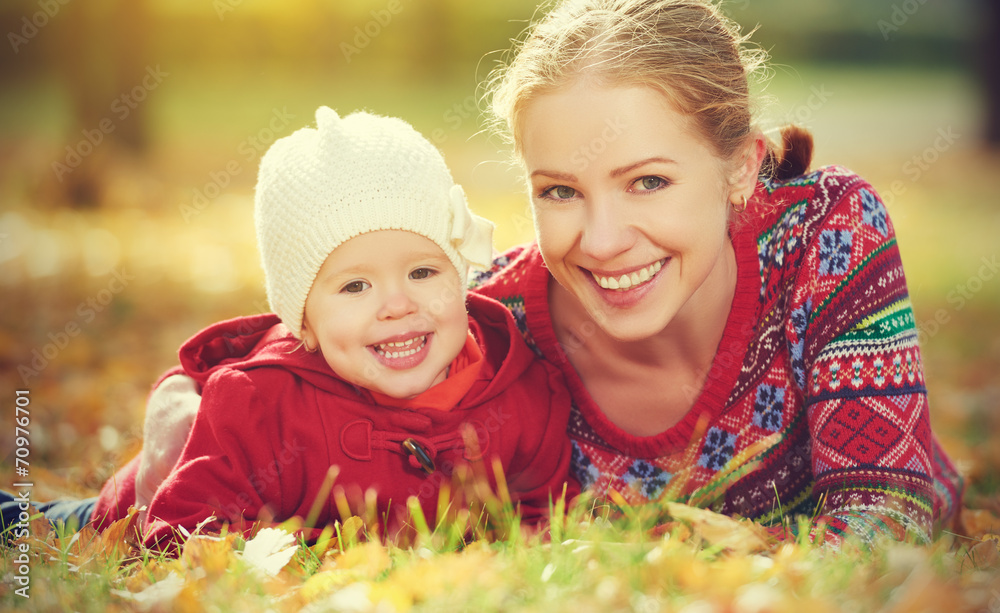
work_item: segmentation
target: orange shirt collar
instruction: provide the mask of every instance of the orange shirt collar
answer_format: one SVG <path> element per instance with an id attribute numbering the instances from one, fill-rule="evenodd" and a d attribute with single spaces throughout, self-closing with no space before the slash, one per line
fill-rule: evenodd
<path id="1" fill-rule="evenodd" d="M 411 398 L 395 398 L 370 390 L 375 401 L 386 406 L 411 409 L 429 409 L 448 411 L 456 407 L 469 391 L 480 373 L 484 357 L 477 341 L 470 330 L 462 350 L 450 365 L 446 380 Z"/>

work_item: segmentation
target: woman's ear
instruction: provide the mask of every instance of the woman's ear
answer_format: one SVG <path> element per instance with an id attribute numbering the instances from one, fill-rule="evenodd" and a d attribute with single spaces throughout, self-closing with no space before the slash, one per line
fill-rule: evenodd
<path id="1" fill-rule="evenodd" d="M 762 132 L 756 130 L 745 154 L 739 164 L 734 170 L 730 184 L 729 202 L 737 206 L 744 198 L 750 199 L 756 186 L 761 167 L 767 151 L 767 143 L 766 138 Z"/>

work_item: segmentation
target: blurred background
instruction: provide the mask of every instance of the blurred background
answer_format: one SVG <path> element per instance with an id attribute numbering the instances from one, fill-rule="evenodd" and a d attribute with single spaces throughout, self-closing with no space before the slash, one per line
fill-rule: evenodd
<path id="1" fill-rule="evenodd" d="M 6 0 L 0 8 L 0 278 L 0 453 L 4 475 L 12 475 L 15 390 L 29 390 L 31 471 L 37 497 L 90 494 L 140 446 L 144 397 L 160 372 L 175 364 L 179 343 L 215 320 L 267 311 L 253 233 L 252 192 L 259 157 L 274 140 L 313 122 L 314 108 L 325 104 L 345 113 L 358 108 L 406 118 L 440 147 L 476 211 L 496 221 L 498 249 L 532 239 L 532 227 L 522 182 L 501 141 L 486 130 L 481 111 L 482 82 L 536 13 L 536 0 L 474 3 L 460 0 Z M 805 3 L 792 0 L 732 0 L 722 5 L 772 56 L 772 77 L 760 90 L 760 121 L 767 130 L 792 121 L 812 129 L 817 143 L 814 165 L 842 164 L 869 178 L 885 199 L 897 229 L 920 331 L 935 430 L 971 480 L 970 501 L 997 498 L 1000 415 L 1000 237 L 997 4 L 991 0 L 845 0 Z"/>

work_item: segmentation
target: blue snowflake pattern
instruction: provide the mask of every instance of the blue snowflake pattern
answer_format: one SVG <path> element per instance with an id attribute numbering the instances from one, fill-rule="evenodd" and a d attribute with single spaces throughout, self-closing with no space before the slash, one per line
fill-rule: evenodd
<path id="1" fill-rule="evenodd" d="M 644 460 L 636 459 L 621 478 L 626 484 L 635 489 L 647 500 L 653 500 L 658 499 L 673 475 Z"/>
<path id="2" fill-rule="evenodd" d="M 841 275 L 846 273 L 849 268 L 853 237 L 853 233 L 848 230 L 837 229 L 823 231 L 820 236 L 820 258 L 819 275 Z"/>
<path id="3" fill-rule="evenodd" d="M 468 285 L 469 289 L 473 289 L 487 282 L 498 272 L 505 268 L 510 262 L 512 258 L 508 255 L 502 255 L 494 259 L 490 268 L 483 271 L 474 271 L 470 277 Z"/>
<path id="4" fill-rule="evenodd" d="M 767 384 L 763 384 L 758 387 L 754 404 L 753 424 L 763 429 L 773 432 L 778 432 L 782 428 L 784 406 L 785 388 Z"/>
<path id="5" fill-rule="evenodd" d="M 883 237 L 887 237 L 888 233 L 888 229 L 887 212 L 882 202 L 870 191 L 866 189 L 860 189 L 859 193 L 861 197 L 863 213 L 863 222 L 878 231 Z"/>
<path id="6" fill-rule="evenodd" d="M 783 266 L 787 256 L 791 256 L 800 243 L 802 212 L 802 204 L 789 208 L 786 214 L 767 239 L 767 243 L 758 245 L 758 253 L 760 265 L 762 270 L 774 267 L 779 268 Z"/>
<path id="7" fill-rule="evenodd" d="M 698 465 L 714 471 L 722 469 L 734 455 L 737 438 L 736 434 L 730 433 L 717 427 L 711 427 L 706 435 L 702 453 L 698 461 Z"/>
<path id="8" fill-rule="evenodd" d="M 793 375 L 798 386 L 804 388 L 806 383 L 806 378 L 804 360 L 804 343 L 806 331 L 811 314 L 811 297 L 802 305 L 791 312 L 790 319 L 794 332 L 795 341 L 790 345 L 791 363 Z"/>
<path id="9" fill-rule="evenodd" d="M 600 472 L 590 459 L 582 450 L 577 441 L 571 440 L 571 470 L 583 489 L 588 489 L 597 481 L 600 476 Z"/>

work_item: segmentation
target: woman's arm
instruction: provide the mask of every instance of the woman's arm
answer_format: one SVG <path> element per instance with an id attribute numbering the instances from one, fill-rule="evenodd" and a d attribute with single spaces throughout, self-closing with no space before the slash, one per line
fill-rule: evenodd
<path id="1" fill-rule="evenodd" d="M 789 311 L 792 315 L 786 329 L 794 377 L 804 396 L 811 441 L 811 462 L 815 479 L 812 497 L 824 502 L 812 530 L 825 530 L 826 539 L 837 542 L 851 535 L 869 543 L 881 534 L 896 539 L 929 540 L 934 526 L 955 513 L 936 492 L 935 481 L 948 461 L 931 435 L 928 404 L 916 327 L 894 230 L 885 207 L 870 186 L 860 181 L 833 205 L 810 242 L 795 283 Z"/>

